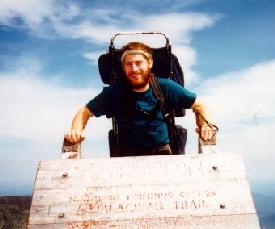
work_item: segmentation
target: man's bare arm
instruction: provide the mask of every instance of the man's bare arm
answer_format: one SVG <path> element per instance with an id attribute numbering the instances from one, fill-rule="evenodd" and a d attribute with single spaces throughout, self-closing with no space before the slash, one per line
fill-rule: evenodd
<path id="1" fill-rule="evenodd" d="M 211 140 L 212 136 L 215 134 L 215 130 L 208 124 L 213 124 L 212 119 L 206 106 L 201 100 L 197 98 L 191 108 L 195 114 L 196 118 L 196 124 L 198 128 L 196 130 L 202 139 L 206 141 L 207 140 Z"/>
<path id="2" fill-rule="evenodd" d="M 70 142 L 73 143 L 78 143 L 82 142 L 85 138 L 83 131 L 89 119 L 89 118 L 93 116 L 93 113 L 85 106 L 79 110 L 74 117 L 72 123 L 71 129 L 66 133 L 64 137 Z"/>

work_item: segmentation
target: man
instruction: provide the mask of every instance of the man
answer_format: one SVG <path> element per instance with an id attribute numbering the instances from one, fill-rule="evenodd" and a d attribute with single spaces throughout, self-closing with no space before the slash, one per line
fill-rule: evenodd
<path id="1" fill-rule="evenodd" d="M 171 154 L 171 150 L 169 144 L 168 128 L 160 108 L 157 106 L 158 102 L 149 83 L 151 75 L 151 70 L 153 65 L 152 52 L 151 48 L 140 42 L 131 42 L 122 48 L 122 54 L 121 58 L 124 74 L 123 81 L 103 89 L 103 91 L 80 110 L 77 113 L 73 119 L 71 129 L 65 134 L 65 138 L 72 143 L 79 143 L 85 139 L 83 131 L 90 117 L 105 115 L 108 117 L 116 117 L 118 121 L 119 130 L 121 142 L 120 143 L 123 156 L 138 155 Z M 171 107 L 178 108 L 192 109 L 196 116 L 197 131 L 203 140 L 210 140 L 215 132 L 209 123 L 211 122 L 206 106 L 197 98 L 195 94 L 187 90 L 180 85 L 171 80 L 163 78 L 158 78 L 159 85 L 164 96 Z M 145 115 L 152 111 L 154 109 L 154 115 Z"/>

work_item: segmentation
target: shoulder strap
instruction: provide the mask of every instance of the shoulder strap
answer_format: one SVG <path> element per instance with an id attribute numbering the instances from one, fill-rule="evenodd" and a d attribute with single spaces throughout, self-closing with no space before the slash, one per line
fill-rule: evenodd
<path id="1" fill-rule="evenodd" d="M 161 112 L 163 113 L 163 114 L 166 121 L 169 117 L 170 115 L 170 110 L 168 105 L 166 99 L 163 94 L 160 86 L 158 80 L 155 75 L 152 74 L 149 79 L 149 83 L 156 97 L 160 107 Z"/>
<path id="2" fill-rule="evenodd" d="M 173 112 L 170 107 L 164 95 L 163 94 L 159 83 L 158 80 L 155 75 L 151 75 L 149 82 L 160 106 L 161 111 L 164 117 L 166 123 L 167 123 L 169 135 L 170 145 L 172 152 L 177 152 L 176 147 L 176 142 L 177 136 L 175 136 L 175 131 L 173 131 L 175 126 L 174 115 L 173 117 Z"/>

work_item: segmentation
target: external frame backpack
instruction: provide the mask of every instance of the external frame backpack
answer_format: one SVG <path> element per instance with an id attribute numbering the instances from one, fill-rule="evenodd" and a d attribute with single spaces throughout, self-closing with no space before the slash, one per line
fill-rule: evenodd
<path id="1" fill-rule="evenodd" d="M 152 48 L 153 54 L 152 56 L 153 60 L 153 64 L 152 73 L 157 76 L 167 78 L 172 80 L 183 86 L 184 86 L 184 74 L 176 56 L 171 51 L 171 46 L 167 37 L 164 33 L 154 32 L 140 32 L 136 33 L 119 33 L 114 35 L 111 39 L 109 49 L 107 53 L 100 56 L 98 60 L 98 67 L 101 78 L 104 84 L 112 85 L 120 81 L 123 77 L 123 73 L 121 59 L 122 52 L 120 49 L 116 49 L 114 45 L 114 41 L 117 36 L 124 35 L 146 34 L 155 35 L 160 35 L 164 36 L 166 43 L 164 47 L 158 48 Z M 150 80 L 150 85 L 161 107 L 161 112 L 166 116 L 165 121 L 168 127 L 169 133 L 170 146 L 173 154 L 184 154 L 187 136 L 187 130 L 178 125 L 175 125 L 175 117 L 182 117 L 186 114 L 184 109 L 174 110 L 170 109 L 162 93 L 156 77 L 150 77 L 154 80 Z M 120 142 L 118 130 L 118 124 L 116 118 L 112 116 L 112 128 L 109 132 L 110 157 L 125 156 L 120 154 L 119 147 Z"/>

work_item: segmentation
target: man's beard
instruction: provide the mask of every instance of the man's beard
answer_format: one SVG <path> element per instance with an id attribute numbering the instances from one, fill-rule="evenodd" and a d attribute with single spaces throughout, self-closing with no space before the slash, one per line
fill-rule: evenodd
<path id="1" fill-rule="evenodd" d="M 151 71 L 149 70 L 145 71 L 138 71 L 129 73 L 129 75 L 126 75 L 125 71 L 124 73 L 124 77 L 128 85 L 134 89 L 139 89 L 143 88 L 149 83 L 149 79 L 151 74 Z M 140 80 L 136 80 L 131 76 L 133 75 L 137 75 L 140 74 L 142 79 Z"/>

